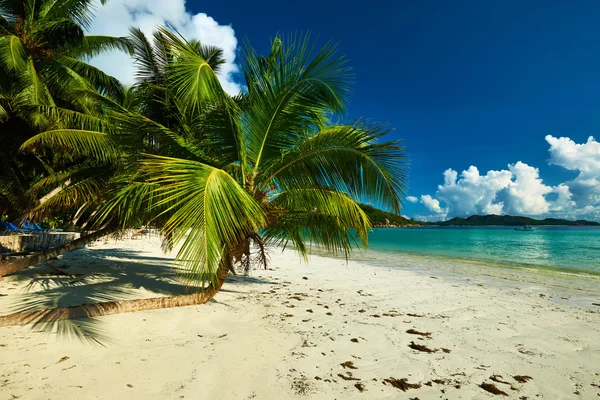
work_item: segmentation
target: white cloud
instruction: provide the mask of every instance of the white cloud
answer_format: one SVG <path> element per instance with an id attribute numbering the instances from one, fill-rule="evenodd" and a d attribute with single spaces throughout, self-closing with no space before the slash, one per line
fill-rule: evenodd
<path id="1" fill-rule="evenodd" d="M 469 168 L 461 173 L 459 180 L 457 171 L 449 169 L 444 172 L 444 185 L 438 186 L 436 197 L 443 201 L 448 207 L 450 216 L 467 216 L 475 214 L 488 213 L 501 214 L 503 209 L 503 203 L 499 202 L 495 202 L 498 191 L 508 187 L 511 181 L 512 173 L 506 170 L 496 171 L 489 171 L 484 175 L 480 175 L 478 168 L 474 166 L 470 166 Z"/>
<path id="2" fill-rule="evenodd" d="M 418 198 L 414 196 L 407 196 L 406 199 L 408 202 L 414 203 L 418 202 Z"/>
<path id="3" fill-rule="evenodd" d="M 545 138 L 550 145 L 549 151 L 551 156 L 550 163 L 561 166 L 567 169 L 579 171 L 587 173 L 592 173 L 597 176 L 600 172 L 600 143 L 595 140 L 591 135 L 585 144 L 578 144 L 566 137 L 556 138 L 548 134 Z"/>
<path id="4" fill-rule="evenodd" d="M 520 161 L 513 165 L 509 165 L 509 169 L 515 179 L 509 183 L 505 196 L 505 205 L 506 213 L 522 215 L 539 215 L 548 213 L 550 206 L 545 196 L 554 190 L 550 187 L 543 184 L 542 180 L 539 176 L 539 169 L 528 165 Z"/>
<path id="5" fill-rule="evenodd" d="M 217 46 L 223 50 L 227 63 L 222 66 L 219 76 L 224 89 L 230 94 L 238 94 L 242 88 L 235 82 L 234 75 L 239 69 L 235 62 L 236 57 L 237 41 L 234 30 L 231 26 L 221 25 L 211 17 L 203 13 L 191 14 L 185 8 L 185 0 L 112 0 L 101 6 L 98 0 L 96 6 L 96 18 L 88 33 L 95 34 L 117 36 L 127 36 L 129 28 L 134 25 L 150 36 L 157 26 L 163 25 L 167 21 L 173 25 L 185 38 L 197 38 L 205 44 Z M 91 63 L 109 74 L 118 78 L 126 85 L 134 84 L 132 59 L 128 55 L 117 52 L 113 52 L 92 59 Z"/>
<path id="6" fill-rule="evenodd" d="M 570 170 L 579 172 L 578 176 L 574 179 L 565 183 L 571 194 L 570 200 L 574 201 L 578 208 L 590 210 L 590 209 L 600 205 L 600 143 L 590 136 L 585 144 L 578 144 L 569 138 L 564 137 L 558 138 L 548 135 L 545 139 L 550 145 L 550 164 L 557 165 Z"/>
<path id="7" fill-rule="evenodd" d="M 520 161 L 508 165 L 508 169 L 488 171 L 485 175 L 481 175 L 477 167 L 472 166 L 460 173 L 450 168 L 443 172 L 444 183 L 438 187 L 435 197 L 428 195 L 421 196 L 421 203 L 434 214 L 417 216 L 423 220 L 435 220 L 441 217 L 450 218 L 457 216 L 463 217 L 475 214 L 505 214 L 563 218 L 600 220 L 600 144 L 592 136 L 584 144 L 578 144 L 569 138 L 558 138 L 548 135 L 545 139 L 549 143 L 550 163 L 579 173 L 576 178 L 553 187 L 546 185 L 541 178 L 539 169 Z"/>
<path id="8" fill-rule="evenodd" d="M 444 213 L 444 211 L 440 206 L 440 202 L 436 199 L 433 198 L 429 195 L 422 195 L 421 198 L 421 203 L 425 205 L 429 210 L 438 214 Z"/>

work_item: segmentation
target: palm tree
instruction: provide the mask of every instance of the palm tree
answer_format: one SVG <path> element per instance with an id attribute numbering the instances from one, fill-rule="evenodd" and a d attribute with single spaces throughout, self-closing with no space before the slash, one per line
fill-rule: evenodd
<path id="1" fill-rule="evenodd" d="M 52 160 L 43 160 L 36 156 L 18 154 L 18 148 L 27 139 L 41 130 L 60 125 L 60 121 L 42 117 L 37 107 L 60 107 L 84 113 L 95 113 L 99 111 L 96 103 L 79 93 L 90 91 L 101 94 L 120 102 L 124 95 L 124 89 L 118 80 L 85 62 L 89 58 L 106 51 L 114 50 L 131 51 L 131 46 L 127 38 L 91 35 L 85 35 L 84 30 L 92 21 L 94 0 L 1 0 L 0 6 L 0 139 L 3 144 L 0 154 L 0 167 L 3 171 L 0 177 L 0 207 L 19 213 L 32 206 L 33 199 L 28 194 L 29 184 L 43 173 L 50 174 L 49 164 Z"/>
<path id="2" fill-rule="evenodd" d="M 205 303 L 217 293 L 229 272 L 241 265 L 247 268 L 253 259 L 253 244 L 258 248 L 259 262 L 266 262 L 263 251 L 265 244 L 291 245 L 306 257 L 309 243 L 319 245 L 336 254 L 348 255 L 355 245 L 366 245 L 370 222 L 356 200 L 368 200 L 398 212 L 407 177 L 407 165 L 403 148 L 395 141 L 380 141 L 386 131 L 382 126 L 358 121 L 346 124 L 331 121 L 342 114 L 349 95 L 350 74 L 344 59 L 336 56 L 336 47 L 330 43 L 317 50 L 306 35 L 284 41 L 278 37 L 272 41 L 270 54 L 266 57 L 259 56 L 248 45 L 245 52 L 243 70 L 248 91 L 237 98 L 231 98 L 222 91 L 214 71 L 193 45 L 166 29 L 159 29 L 167 57 L 164 65 L 163 105 L 157 97 L 152 101 L 170 111 L 166 118 L 159 121 L 127 111 L 114 109 L 102 120 L 69 114 L 83 128 L 50 130 L 25 142 L 24 147 L 33 151 L 49 146 L 97 158 L 120 156 L 124 166 L 111 180 L 99 221 L 116 220 L 124 228 L 139 219 L 159 226 L 172 245 L 180 245 L 176 261 L 191 285 L 200 285 L 203 290 L 187 295 L 164 298 L 120 301 L 0 317 L 0 323 L 25 323 Z M 148 84 L 143 78 L 138 86 Z"/>

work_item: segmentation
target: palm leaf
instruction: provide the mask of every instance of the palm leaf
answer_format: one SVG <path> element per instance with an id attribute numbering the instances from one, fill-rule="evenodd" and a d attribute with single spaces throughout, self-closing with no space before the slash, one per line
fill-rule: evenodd
<path id="1" fill-rule="evenodd" d="M 87 35 L 83 38 L 82 42 L 77 44 L 77 46 L 69 51 L 69 55 L 72 57 L 81 57 L 90 58 L 111 51 L 119 51 L 131 54 L 133 53 L 133 45 L 128 37 L 116 37 L 97 35 Z"/>
<path id="2" fill-rule="evenodd" d="M 199 110 L 204 103 L 214 101 L 215 97 L 221 97 L 225 96 L 218 79 L 216 75 L 206 60 L 205 60 L 194 51 L 185 40 L 165 28 L 160 28 L 159 32 L 166 38 L 168 46 L 168 55 L 173 57 L 173 61 L 169 63 L 169 84 L 178 99 L 188 108 L 192 110 Z"/>
<path id="3" fill-rule="evenodd" d="M 157 78 L 161 75 L 160 67 L 157 63 L 154 52 L 155 51 L 143 32 L 138 28 L 132 28 L 129 29 L 130 35 L 130 41 L 133 47 L 133 53 L 134 63 L 137 68 L 135 74 L 136 79 L 141 82 L 156 82 Z"/>
<path id="4" fill-rule="evenodd" d="M 346 195 L 336 190 L 327 188 L 310 188 L 306 189 L 295 189 L 278 193 L 271 203 L 277 207 L 274 211 L 277 215 L 274 222 L 265 229 L 263 236 L 270 242 L 284 246 L 291 241 L 297 251 L 306 256 L 307 251 L 307 242 L 321 246 L 335 255 L 342 254 L 347 257 L 353 248 L 359 243 L 365 248 L 368 240 L 368 231 L 371 227 L 368 217 L 356 202 Z"/>
<path id="5" fill-rule="evenodd" d="M 88 82 L 101 94 L 110 97 L 118 102 L 122 102 L 124 97 L 124 86 L 115 78 L 106 74 L 99 69 L 72 57 L 67 57 L 63 56 L 58 59 L 58 61 L 69 68 Z"/>
<path id="6" fill-rule="evenodd" d="M 354 199 L 366 199 L 399 213 L 401 200 L 407 184 L 407 162 L 403 147 L 397 142 L 378 142 L 378 139 L 388 132 L 381 126 L 358 123 L 351 125 L 334 125 L 307 136 L 279 158 L 271 159 L 256 180 L 264 187 L 275 185 L 285 190 L 289 188 L 319 186 L 330 186 L 342 192 L 350 194 Z"/>
<path id="7" fill-rule="evenodd" d="M 226 250 L 265 224 L 265 217 L 261 208 L 249 194 L 225 171 L 197 162 L 163 157 L 149 156 L 143 163 L 142 170 L 148 177 L 148 181 L 158 185 L 155 193 L 163 198 L 154 206 L 159 207 L 164 204 L 169 204 L 168 208 L 160 212 L 171 215 L 164 228 L 166 234 L 173 237 L 174 243 L 183 242 L 176 260 L 188 271 L 188 277 L 208 281 L 215 278 L 218 267 Z"/>
<path id="8" fill-rule="evenodd" d="M 5 35 L 0 37 L 0 60 L 4 69 L 9 72 L 21 72 L 27 67 L 27 54 L 20 38 L 14 35 Z"/>
<path id="9" fill-rule="evenodd" d="M 68 151 L 72 155 L 83 157 L 91 156 L 98 160 L 107 161 L 114 160 L 119 154 L 119 149 L 111 135 L 95 131 L 72 129 L 58 129 L 43 132 L 29 139 L 22 144 L 21 150 L 40 151 L 44 148 L 60 149 L 62 151 Z"/>
<path id="10" fill-rule="evenodd" d="M 245 52 L 245 62 L 243 70 L 248 87 L 248 98 L 246 99 L 247 113 L 244 118 L 247 126 L 248 153 L 249 159 L 254 165 L 254 171 L 258 171 L 263 158 L 267 159 L 279 155 L 281 151 L 292 145 L 298 136 L 311 126 L 324 127 L 330 114 L 342 112 L 349 93 L 349 70 L 345 66 L 344 58 L 336 56 L 336 46 L 329 43 L 316 52 L 308 34 L 297 38 L 290 38 L 285 44 L 277 37 L 273 42 L 269 58 L 259 57 L 248 45 Z"/>
<path id="11" fill-rule="evenodd" d="M 93 9 L 95 0 L 47 0 L 43 2 L 39 12 L 39 17 L 44 19 L 51 20 L 62 18 L 68 18 L 85 28 L 89 28 L 93 20 Z M 100 0 L 100 4 L 105 4 L 107 0 Z"/>

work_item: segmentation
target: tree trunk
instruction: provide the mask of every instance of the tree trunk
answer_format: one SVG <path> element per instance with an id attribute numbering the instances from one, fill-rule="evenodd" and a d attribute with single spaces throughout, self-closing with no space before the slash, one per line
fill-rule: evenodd
<path id="1" fill-rule="evenodd" d="M 222 262 L 217 272 L 217 276 L 216 283 L 208 286 L 204 291 L 187 295 L 181 295 L 166 297 L 116 301 L 97 303 L 30 312 L 26 312 L 16 313 L 4 316 L 0 316 L 0 327 L 14 325 L 22 325 L 47 322 L 52 322 L 75 318 L 85 318 L 115 314 L 185 306 L 205 304 L 216 295 L 221 288 L 228 274 L 229 270 L 228 263 Z"/>
<path id="2" fill-rule="evenodd" d="M 32 265 L 35 265 L 58 256 L 61 254 L 80 248 L 94 241 L 115 231 L 116 231 L 116 228 L 104 228 L 95 232 L 60 246 L 36 253 L 23 257 L 10 255 L 0 256 L 0 277 L 11 274 L 26 268 Z"/>
<path id="3" fill-rule="evenodd" d="M 79 219 L 80 219 L 84 212 L 88 209 L 91 204 L 90 202 L 85 202 L 76 212 L 71 222 L 72 225 L 76 226 Z"/>

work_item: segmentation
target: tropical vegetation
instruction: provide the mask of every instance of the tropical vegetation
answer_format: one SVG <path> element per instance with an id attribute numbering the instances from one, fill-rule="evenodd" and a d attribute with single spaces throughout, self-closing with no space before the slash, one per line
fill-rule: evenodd
<path id="1" fill-rule="evenodd" d="M 195 40 L 187 40 L 172 29 L 159 27 L 150 38 L 133 28 L 129 37 L 96 39 L 83 35 L 74 43 L 62 46 L 54 41 L 42 42 L 53 56 L 42 53 L 39 70 L 49 75 L 37 81 L 48 83 L 43 90 L 49 100 L 27 97 L 16 117 L 28 123 L 28 135 L 19 134 L 20 154 L 37 160 L 47 167 L 32 174 L 25 191 L 37 200 L 27 204 L 29 215 L 42 220 L 57 213 L 71 216 L 71 224 L 109 231 L 143 225 L 160 228 L 166 247 L 178 247 L 176 263 L 191 286 L 200 286 L 204 290 L 171 299 L 149 299 L 117 302 L 112 311 L 119 312 L 205 302 L 219 290 L 228 273 L 266 262 L 264 248 L 269 245 L 292 246 L 305 256 L 311 244 L 317 244 L 334 253 L 346 255 L 356 246 L 366 245 L 371 222 L 357 201 L 368 200 L 398 213 L 407 179 L 406 156 L 398 141 L 385 141 L 386 127 L 361 120 L 344 122 L 344 111 L 350 96 L 351 76 L 346 59 L 337 55 L 337 48 L 332 42 L 318 48 L 308 35 L 274 38 L 268 55 L 260 56 L 249 45 L 244 48 L 241 66 L 245 89 L 237 96 L 229 96 L 220 85 L 217 73 L 223 60 L 221 51 Z M 52 25 L 51 5 L 73 1 L 31 1 L 32 11 L 15 7 L 22 2 L 2 1 L 0 7 L 8 32 L 2 38 L 3 69 L 24 82 L 32 77 L 30 68 L 12 68 L 10 47 L 22 48 L 23 65 L 35 65 L 36 60 L 17 32 L 23 29 L 20 15 Z M 79 60 L 104 50 L 115 48 L 132 52 L 136 68 L 136 83 L 125 91 L 119 83 Z M 89 1 L 76 1 L 80 11 L 56 12 L 66 28 L 85 27 Z M 40 316 L 46 319 L 81 316 L 82 309 Z M 6 85 L 5 99 L 20 99 L 18 87 Z M 70 67 L 72 79 L 53 81 L 55 74 Z M 85 316 L 107 313 L 106 305 L 95 314 L 87 306 Z M 43 193 L 54 193 L 51 200 L 40 202 Z M 56 27 L 47 29 L 47 33 L 65 34 Z M 10 204 L 11 189 L 2 199 Z"/>
<path id="2" fill-rule="evenodd" d="M 40 131 L 62 125 L 59 119 L 51 118 L 40 111 L 47 107 L 58 107 L 90 115 L 98 114 L 100 104 L 91 101 L 80 93 L 92 92 L 115 101 L 122 101 L 125 93 L 123 85 L 116 79 L 87 63 L 87 59 L 107 51 L 117 50 L 131 51 L 129 39 L 85 34 L 93 18 L 93 1 L 39 0 L 2 0 L 0 4 L 0 99 L 0 167 L 0 210 L 6 213 L 24 213 L 50 198 L 42 196 L 45 181 L 49 179 L 56 183 L 56 178 L 49 178 L 57 165 L 52 156 L 45 157 L 18 151 L 22 143 Z"/>
<path id="3" fill-rule="evenodd" d="M 367 204 L 360 204 L 361 209 L 366 213 L 373 227 L 400 227 L 418 225 L 424 224 L 422 222 L 409 219 L 395 213 L 390 212 L 382 210 Z"/>

